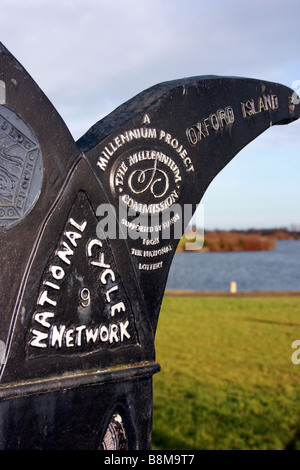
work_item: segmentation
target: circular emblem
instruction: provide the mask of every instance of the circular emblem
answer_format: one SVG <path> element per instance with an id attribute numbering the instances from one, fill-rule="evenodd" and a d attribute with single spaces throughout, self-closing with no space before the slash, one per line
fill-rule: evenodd
<path id="1" fill-rule="evenodd" d="M 1 105 L 0 108 L 0 229 L 4 229 L 12 227 L 25 217 L 35 204 L 40 194 L 43 176 L 42 156 L 38 142 L 36 138 L 25 122 L 21 119 L 11 110 L 5 106 Z"/>
<path id="2" fill-rule="evenodd" d="M 142 148 L 122 156 L 115 164 L 112 175 L 112 184 L 115 194 L 119 196 L 122 202 L 131 209 L 139 213 L 148 214 L 161 212 L 169 208 L 179 199 L 181 186 L 182 177 L 181 172 L 176 162 L 164 151 Z"/>

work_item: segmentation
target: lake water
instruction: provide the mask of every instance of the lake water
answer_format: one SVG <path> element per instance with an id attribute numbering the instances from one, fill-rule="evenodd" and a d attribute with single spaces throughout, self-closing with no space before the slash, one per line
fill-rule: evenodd
<path id="1" fill-rule="evenodd" d="M 192 252 L 176 253 L 171 266 L 166 289 L 170 289 L 206 291 L 229 291 L 230 281 L 236 281 L 238 291 L 300 291 L 300 240 L 278 241 L 275 249 L 270 251 L 240 252 Z"/>

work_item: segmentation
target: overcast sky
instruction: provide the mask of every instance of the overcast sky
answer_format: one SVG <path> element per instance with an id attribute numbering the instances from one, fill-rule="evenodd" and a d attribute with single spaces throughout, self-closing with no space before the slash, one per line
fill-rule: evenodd
<path id="1" fill-rule="evenodd" d="M 300 35 L 300 0 L 209 0 L 0 0 L 0 40 L 22 64 L 46 94 L 61 115 L 76 140 L 96 122 L 125 101 L 147 88 L 163 81 L 191 76 L 211 74 L 251 77 L 282 83 L 300 92 L 300 61 L 299 57 Z M 203 199 L 206 228 L 244 228 L 300 225 L 300 121 L 289 125 L 271 128 L 244 149 L 214 180 Z"/>

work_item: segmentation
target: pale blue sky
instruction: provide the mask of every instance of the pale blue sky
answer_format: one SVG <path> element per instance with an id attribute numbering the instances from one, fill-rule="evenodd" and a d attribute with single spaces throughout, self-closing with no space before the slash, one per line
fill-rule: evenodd
<path id="1" fill-rule="evenodd" d="M 0 0 L 0 40 L 24 66 L 50 99 L 67 124 L 76 140 L 92 125 L 125 101 L 147 88 L 163 81 L 191 76 L 211 74 L 243 76 L 279 82 L 300 91 L 299 28 L 300 0 L 255 0 L 249 1 L 235 0 L 91 0 Z M 279 126 L 270 129 L 244 149 L 214 180 L 203 199 L 206 229 L 219 229 L 300 225 L 300 121 L 287 126 Z"/>

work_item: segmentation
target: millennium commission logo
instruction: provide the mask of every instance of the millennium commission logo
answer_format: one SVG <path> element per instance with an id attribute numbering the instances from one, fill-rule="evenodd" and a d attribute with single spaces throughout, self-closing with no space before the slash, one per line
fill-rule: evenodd
<path id="1" fill-rule="evenodd" d="M 163 212 L 177 202 L 180 196 L 182 180 L 181 170 L 173 158 L 164 151 L 147 148 L 141 148 L 137 150 L 129 152 L 121 157 L 114 166 L 113 173 L 112 184 L 114 192 L 127 207 L 137 213 L 144 214 L 153 214 Z"/>
<path id="2" fill-rule="evenodd" d="M 153 263 L 143 262 L 143 258 L 158 257 L 172 250 L 170 245 L 163 244 L 161 240 L 170 240 L 170 230 L 175 238 L 180 238 L 192 215 L 193 205 L 185 204 L 182 212 L 183 185 L 194 182 L 194 168 L 192 159 L 182 140 L 183 133 L 179 136 L 165 129 L 150 126 L 152 118 L 146 113 L 142 120 L 142 127 L 133 127 L 122 130 L 104 142 L 97 156 L 96 167 L 99 175 L 109 174 L 109 183 L 112 194 L 117 201 L 115 207 L 111 204 L 99 204 L 96 213 L 99 221 L 97 227 L 97 235 L 101 240 L 107 236 L 111 240 L 118 237 L 123 239 L 128 237 L 136 242 L 135 246 L 131 246 L 131 254 L 136 258 L 138 270 L 155 270 L 163 267 L 163 261 L 159 260 Z M 156 250 L 145 250 L 145 247 L 155 246 Z M 118 214 L 114 208 L 118 206 Z"/>
<path id="3" fill-rule="evenodd" d="M 43 176 L 42 157 L 40 149 L 36 138 L 26 124 L 11 110 L 5 106 L 0 105 L 0 229 L 10 228 L 15 225 L 26 216 L 29 211 L 33 208 L 40 194 Z"/>

